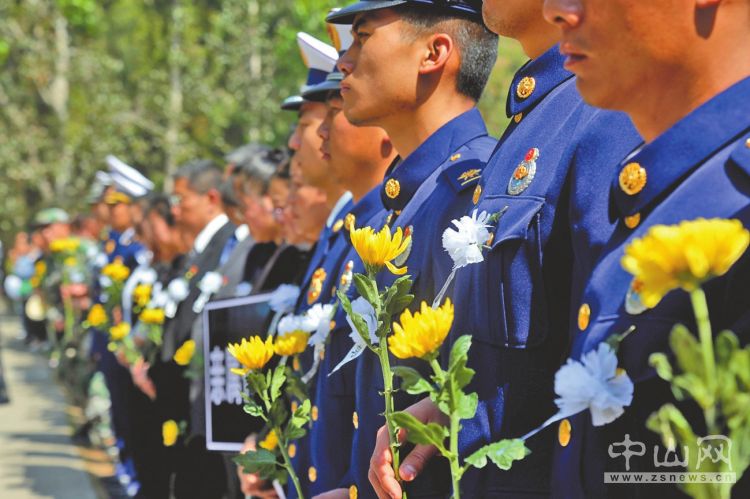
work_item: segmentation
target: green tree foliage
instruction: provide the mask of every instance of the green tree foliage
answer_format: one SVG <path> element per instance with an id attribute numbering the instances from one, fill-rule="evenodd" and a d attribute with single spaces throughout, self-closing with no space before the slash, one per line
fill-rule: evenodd
<path id="1" fill-rule="evenodd" d="M 0 137 L 0 171 L 4 180 L 0 184 L 0 233 L 6 242 L 11 233 L 21 229 L 39 208 L 54 205 L 75 211 L 85 210 L 85 193 L 107 154 L 115 154 L 162 185 L 168 173 L 183 162 L 200 156 L 220 160 L 226 152 L 250 140 L 284 144 L 294 117 L 278 108 L 280 101 L 297 91 L 305 73 L 294 37 L 300 30 L 327 40 L 323 19 L 329 8 L 340 3 L 332 0 L 141 0 L 0 0 Z M 523 60 L 517 47 L 502 41 L 501 57 L 481 106 L 494 134 L 499 133 L 507 122 L 503 108 L 509 78 Z"/>

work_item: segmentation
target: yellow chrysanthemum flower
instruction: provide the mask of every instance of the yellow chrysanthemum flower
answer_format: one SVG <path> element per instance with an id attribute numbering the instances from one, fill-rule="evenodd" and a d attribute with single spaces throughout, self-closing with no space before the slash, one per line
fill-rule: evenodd
<path id="1" fill-rule="evenodd" d="M 40 260 L 35 263 L 35 277 L 40 278 L 46 274 L 47 270 L 47 265 L 45 261 L 41 260 Z"/>
<path id="2" fill-rule="evenodd" d="M 243 368 L 231 368 L 232 372 L 239 375 L 244 376 L 251 370 L 260 370 L 269 362 L 274 353 L 273 337 L 269 337 L 264 341 L 258 336 L 253 336 L 248 340 L 243 338 L 241 343 L 228 345 L 227 349 L 229 353 L 239 361 Z"/>
<path id="3" fill-rule="evenodd" d="M 164 310 L 160 308 L 154 309 L 146 309 L 139 315 L 139 319 L 142 323 L 152 325 L 162 325 L 165 321 L 165 314 Z"/>
<path id="4" fill-rule="evenodd" d="M 377 274 L 385 265 L 393 274 L 402 275 L 407 272 L 406 267 L 398 268 L 391 262 L 408 249 L 411 242 L 411 236 L 404 236 L 401 228 L 397 228 L 395 235 L 391 233 L 390 229 L 386 224 L 381 231 L 376 233 L 371 227 L 365 227 L 361 229 L 356 229 L 351 232 L 352 245 L 369 271 Z"/>
<path id="5" fill-rule="evenodd" d="M 393 355 L 401 359 L 413 358 L 424 358 L 434 353 L 443 343 L 452 325 L 454 317 L 454 308 L 449 298 L 443 305 L 436 309 L 431 308 L 425 301 L 421 303 L 420 311 L 413 314 L 407 309 L 401 314 L 400 323 L 393 323 L 394 334 L 388 338 L 389 349 Z"/>
<path id="6" fill-rule="evenodd" d="M 115 342 L 120 341 L 127 337 L 130 332 L 130 326 L 127 322 L 122 322 L 114 326 L 109 329 L 110 339 Z"/>
<path id="7" fill-rule="evenodd" d="M 186 341 L 178 348 L 173 357 L 173 359 L 178 365 L 183 366 L 188 366 L 190 363 L 194 355 L 196 346 L 195 341 L 191 339 Z"/>
<path id="8" fill-rule="evenodd" d="M 77 260 L 76 258 L 71 256 L 72 257 L 69 257 L 65 258 L 64 262 L 63 262 L 65 266 L 69 267 L 73 267 L 77 265 Z"/>
<path id="9" fill-rule="evenodd" d="M 80 240 L 76 238 L 66 238 L 54 240 L 50 244 L 50 249 L 53 253 L 70 252 L 74 252 L 79 248 L 80 244 Z"/>
<path id="10" fill-rule="evenodd" d="M 87 321 L 89 326 L 97 328 L 102 326 L 107 323 L 108 319 L 106 312 L 104 308 L 101 304 L 94 304 L 90 309 L 87 315 Z"/>
<path id="11" fill-rule="evenodd" d="M 263 441 L 259 442 L 259 447 L 269 451 L 273 451 L 278 445 L 279 441 L 275 431 L 271 430 L 266 436 Z"/>
<path id="12" fill-rule="evenodd" d="M 140 284 L 133 290 L 133 300 L 136 305 L 141 308 L 147 306 L 151 298 L 152 286 L 148 284 Z"/>
<path id="13" fill-rule="evenodd" d="M 655 307 L 667 293 L 678 287 L 691 292 L 710 279 L 725 274 L 744 253 L 750 243 L 750 232 L 737 220 L 715 219 L 698 219 L 671 226 L 658 225 L 651 228 L 643 238 L 635 240 L 625 248 L 625 254 L 621 261 L 623 268 L 634 276 L 637 283 L 640 299 L 644 306 L 651 308 Z"/>
<path id="14" fill-rule="evenodd" d="M 305 350 L 310 334 L 302 331 L 293 331 L 277 338 L 274 345 L 274 350 L 277 355 L 282 356 L 292 356 L 301 353 Z"/>
<path id="15" fill-rule="evenodd" d="M 130 273 L 130 269 L 122 263 L 119 259 L 114 262 L 105 266 L 102 270 L 102 274 L 110 278 L 114 281 L 119 282 L 123 282 L 129 277 Z"/>
<path id="16" fill-rule="evenodd" d="M 168 420 L 163 423 L 162 429 L 163 445 L 167 447 L 171 447 L 175 444 L 180 433 L 179 425 L 173 420 Z"/>

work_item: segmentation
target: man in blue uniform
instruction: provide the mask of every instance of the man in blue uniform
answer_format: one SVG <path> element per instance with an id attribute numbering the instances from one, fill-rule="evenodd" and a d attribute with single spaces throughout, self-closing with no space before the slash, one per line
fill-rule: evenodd
<path id="1" fill-rule="evenodd" d="M 594 190 L 607 201 L 606 209 L 582 219 L 582 231 L 610 215 L 615 227 L 587 278 L 573 294 L 572 358 L 579 358 L 612 335 L 635 325 L 635 331 L 624 340 L 619 351 L 619 364 L 635 382 L 634 399 L 621 418 L 606 427 L 593 427 L 588 413 L 561 422 L 554 466 L 553 487 L 555 497 L 644 497 L 655 494 L 666 498 L 680 494 L 674 486 L 604 484 L 604 472 L 624 471 L 624 458 L 613 459 L 607 448 L 628 434 L 631 441 L 645 444 L 646 455 L 629 459 L 629 471 L 659 471 L 651 450 L 660 443 L 656 435 L 644 427 L 649 415 L 667 402 L 679 405 L 697 433 L 705 432 L 689 406 L 675 401 L 668 384 L 659 379 L 647 363 L 652 352 L 669 352 L 668 337 L 672 326 L 680 321 L 696 332 L 688 295 L 681 290 L 670 293 L 652 310 L 641 306 L 632 276 L 621 268 L 624 247 L 656 225 L 671 225 L 699 218 L 738 218 L 746 228 L 750 225 L 750 63 L 750 1 L 632 2 L 621 0 L 560 1 L 547 0 L 544 15 L 562 29 L 565 66 L 576 74 L 579 91 L 591 105 L 627 112 L 646 143 L 617 165 L 607 178 L 592 178 Z M 728 274 L 705 285 L 714 332 L 733 328 L 744 344 L 748 339 L 747 313 L 750 308 L 747 286 L 750 264 L 746 253 Z M 584 212 L 586 191 L 574 192 L 574 211 Z M 747 497 L 747 475 L 732 491 L 735 497 Z"/>
<path id="2" fill-rule="evenodd" d="M 385 211 L 377 217 L 356 226 L 369 225 L 379 229 L 386 223 L 413 233 L 413 244 L 405 263 L 415 281 L 414 292 L 418 300 L 432 300 L 436 291 L 442 284 L 434 273 L 435 261 L 443 256 L 434 250 L 440 246 L 442 230 L 468 201 L 496 141 L 489 137 L 482 118 L 475 106 L 486 84 L 497 53 L 497 37 L 484 27 L 477 2 L 389 1 L 362 1 L 349 6 L 329 16 L 332 22 L 353 24 L 354 43 L 337 63 L 344 76 L 341 86 L 344 113 L 351 123 L 361 126 L 381 126 L 389 135 L 401 157 L 390 168 L 380 192 Z M 383 381 L 378 358 L 367 350 L 357 359 L 355 432 L 349 483 L 360 497 L 374 497 L 367 479 L 370 455 L 374 446 L 377 429 L 383 424 Z M 435 467 L 409 489 L 410 497 L 443 496 L 447 491 L 444 469 Z M 403 408 L 414 401 L 404 393 L 398 392 L 395 408 Z M 393 276 L 384 276 L 383 285 Z"/>
<path id="3" fill-rule="evenodd" d="M 352 194 L 353 206 L 335 220 L 331 230 L 337 237 L 331 242 L 322 267 L 329 284 L 316 303 L 333 304 L 337 302 L 336 292 L 350 287 L 355 264 L 349 233 L 360 220 L 368 220 L 382 210 L 379 186 L 396 153 L 385 131 L 376 127 L 355 127 L 346 118 L 342 110 L 343 102 L 338 90 L 343 74 L 335 70 L 328 76 L 327 80 L 303 93 L 304 99 L 324 102 L 328 111 L 318 131 L 322 144 L 321 150 L 330 166 L 328 174 Z M 338 310 L 325 345 L 325 353 L 318 367 L 311 391 L 314 421 L 307 437 L 296 444 L 295 466 L 303 487 L 309 495 L 324 493 L 348 483 L 347 476 L 354 427 L 352 421 L 354 410 L 354 364 L 349 364 L 339 373 L 329 376 L 344 358 L 351 347 L 348 328 L 343 310 Z M 332 38 L 340 43 L 336 48 L 343 53 L 351 43 L 350 25 L 333 25 Z M 294 496 L 294 491 L 290 490 L 289 498 Z"/>
<path id="4" fill-rule="evenodd" d="M 548 418 L 555 408 L 552 402 L 554 374 L 564 357 L 565 334 L 559 325 L 568 323 L 571 286 L 578 272 L 572 272 L 573 262 L 596 253 L 611 229 L 606 219 L 588 228 L 591 233 L 585 245 L 574 245 L 570 231 L 578 222 L 569 216 L 570 185 L 586 184 L 590 179 L 613 173 L 615 164 L 641 142 L 625 115 L 600 111 L 585 105 L 575 87 L 573 74 L 563 68 L 563 59 L 556 44 L 559 35 L 543 19 L 541 2 L 486 0 L 482 9 L 486 24 L 499 34 L 517 39 L 531 60 L 514 75 L 506 105 L 506 114 L 512 118 L 466 208 L 500 216 L 491 228 L 484 261 L 458 270 L 452 293 L 457 321 L 447 343 L 466 333 L 473 335 L 468 364 L 479 373 L 467 390 L 479 393 L 479 406 L 475 418 L 463 422 L 458 445 L 464 456 L 493 441 L 522 435 Z M 516 497 L 547 497 L 554 441 L 550 436 L 542 436 L 527 443 L 533 453 L 506 473 L 490 465 L 481 470 L 469 470 L 461 481 L 462 493 L 467 496 Z M 371 480 L 381 497 L 400 497 L 400 488 L 390 469 L 390 457 L 383 434 L 373 457 Z M 436 450 L 421 446 L 403 460 L 402 475 L 408 481 L 418 474 Z M 425 421 L 440 420 L 442 415 L 428 399 L 409 410 Z M 599 205 L 599 198 L 589 195 L 587 210 Z"/>

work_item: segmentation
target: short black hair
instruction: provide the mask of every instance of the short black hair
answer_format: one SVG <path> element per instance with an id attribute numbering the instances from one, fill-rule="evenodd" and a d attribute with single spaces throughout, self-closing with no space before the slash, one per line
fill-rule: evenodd
<path id="1" fill-rule="evenodd" d="M 211 160 L 201 159 L 188 162 L 179 167 L 177 171 L 173 176 L 174 180 L 182 179 L 186 179 L 191 189 L 200 194 L 205 194 L 214 189 L 219 191 L 223 180 L 223 175 L 221 169 Z"/>
<path id="2" fill-rule="evenodd" d="M 404 5 L 397 7 L 398 13 L 405 22 L 412 27 L 418 36 L 439 30 L 448 34 L 452 37 L 458 48 L 461 63 L 457 79 L 457 91 L 478 102 L 488 82 L 497 58 L 498 48 L 498 36 L 487 28 L 483 22 L 468 16 L 439 10 L 429 7 L 418 5 Z"/>
<path id="3" fill-rule="evenodd" d="M 261 194 L 266 194 L 270 181 L 274 174 L 278 166 L 288 155 L 286 151 L 282 149 L 268 149 L 254 155 L 238 167 L 236 171 L 242 178 L 243 182 L 252 181 L 261 186 Z"/>
<path id="4" fill-rule="evenodd" d="M 162 219 L 164 219 L 168 226 L 173 227 L 175 223 L 168 197 L 163 194 L 153 194 L 148 197 L 148 203 L 144 210 L 144 218 L 153 212 Z"/>

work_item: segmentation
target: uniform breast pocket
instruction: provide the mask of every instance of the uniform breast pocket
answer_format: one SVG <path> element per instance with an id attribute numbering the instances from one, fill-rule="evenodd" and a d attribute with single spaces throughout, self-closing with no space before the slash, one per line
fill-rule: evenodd
<path id="1" fill-rule="evenodd" d="M 488 324 L 476 338 L 496 346 L 511 348 L 525 348 L 539 343 L 544 339 L 548 327 L 547 306 L 542 271 L 542 237 L 540 227 L 541 210 L 544 204 L 544 198 L 498 196 L 486 198 L 480 209 L 502 214 L 495 226 L 488 246 L 484 271 L 477 276 L 479 281 L 484 281 L 478 288 L 483 290 Z"/>

